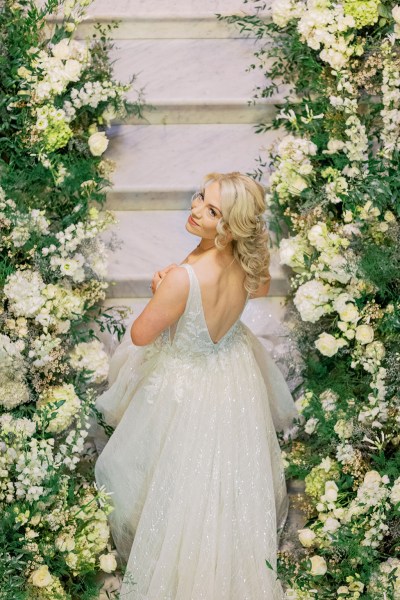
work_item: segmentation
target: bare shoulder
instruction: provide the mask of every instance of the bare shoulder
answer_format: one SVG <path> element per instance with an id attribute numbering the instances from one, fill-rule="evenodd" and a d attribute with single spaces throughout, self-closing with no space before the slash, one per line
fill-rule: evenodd
<path id="1" fill-rule="evenodd" d="M 170 269 L 162 280 L 162 284 L 157 288 L 155 296 L 160 292 L 164 295 L 166 292 L 170 295 L 177 296 L 183 296 L 187 295 L 189 288 L 189 277 L 186 269 L 178 266 Z"/>

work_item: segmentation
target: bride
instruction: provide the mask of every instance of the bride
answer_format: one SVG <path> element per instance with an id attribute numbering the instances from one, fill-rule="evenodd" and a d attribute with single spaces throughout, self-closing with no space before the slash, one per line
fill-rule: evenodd
<path id="1" fill-rule="evenodd" d="M 127 332 L 111 358 L 108 389 L 97 399 L 96 406 L 114 432 L 101 450 L 95 466 L 96 483 L 110 491 L 114 509 L 109 516 L 111 531 L 118 552 L 127 566 L 119 597 L 130 600 L 280 600 L 285 596 L 276 572 L 279 535 L 288 514 L 288 499 L 281 453 L 276 432 L 289 428 L 298 414 L 288 387 L 280 371 L 260 341 L 240 319 L 248 299 L 267 295 L 270 283 L 268 237 L 263 216 L 265 208 L 265 189 L 252 178 L 237 172 L 224 174 L 212 173 L 206 177 L 204 188 L 192 198 L 191 212 L 186 225 L 187 231 L 200 238 L 200 244 L 178 265 L 171 265 L 155 274 L 152 284 L 153 296 Z"/>

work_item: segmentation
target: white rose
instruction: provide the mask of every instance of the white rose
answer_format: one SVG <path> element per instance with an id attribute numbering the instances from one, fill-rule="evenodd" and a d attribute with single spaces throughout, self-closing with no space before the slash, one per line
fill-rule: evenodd
<path id="1" fill-rule="evenodd" d="M 82 65 L 77 60 L 73 59 L 70 59 L 66 61 L 64 69 L 64 73 L 67 78 L 71 81 L 78 81 L 82 70 Z"/>
<path id="2" fill-rule="evenodd" d="M 66 37 L 53 47 L 52 52 L 53 56 L 61 60 L 65 60 L 69 58 L 71 53 L 70 44 L 69 46 L 69 41 Z"/>
<path id="3" fill-rule="evenodd" d="M 88 142 L 90 151 L 95 156 L 100 156 L 106 149 L 108 145 L 108 140 L 104 132 L 97 132 L 92 134 L 89 138 Z"/>
<path id="4" fill-rule="evenodd" d="M 341 320 L 347 322 L 355 322 L 360 318 L 359 315 L 357 308 L 353 303 L 346 303 L 342 309 L 339 312 Z"/>
<path id="5" fill-rule="evenodd" d="M 311 547 L 314 543 L 316 536 L 315 532 L 308 528 L 306 528 L 298 530 L 298 535 L 300 543 L 305 547 Z"/>
<path id="6" fill-rule="evenodd" d="M 327 566 L 326 562 L 324 558 L 318 555 L 315 555 L 310 558 L 311 562 L 311 571 L 310 571 L 312 575 L 323 575 L 325 574 L 327 570 Z"/>
<path id="7" fill-rule="evenodd" d="M 100 563 L 100 567 L 104 572 L 109 573 L 110 573 L 116 569 L 117 565 L 115 557 L 113 554 L 102 554 L 99 558 Z"/>
<path id="8" fill-rule="evenodd" d="M 333 533 L 337 531 L 340 527 L 340 523 L 337 519 L 328 516 L 325 522 L 323 527 L 324 531 L 331 533 Z"/>
<path id="9" fill-rule="evenodd" d="M 337 339 L 330 334 L 324 332 L 319 335 L 319 337 L 314 343 L 317 349 L 325 356 L 331 357 L 337 353 L 340 347 L 344 345 L 345 341 L 341 338 Z"/>
<path id="10" fill-rule="evenodd" d="M 356 330 L 355 336 L 357 341 L 358 341 L 362 344 L 367 344 L 371 342 L 374 338 L 374 331 L 372 327 L 366 324 L 362 324 L 357 327 Z"/>
<path id="11" fill-rule="evenodd" d="M 394 222 L 396 219 L 395 215 L 390 211 L 389 210 L 384 213 L 384 217 L 385 221 L 390 222 Z M 400 10 L 400 7 L 398 7 L 399 8 Z"/>
<path id="12" fill-rule="evenodd" d="M 396 23 L 400 23 L 400 6 L 398 5 L 397 5 L 392 8 L 392 15 Z"/>
<path id="13" fill-rule="evenodd" d="M 325 489 L 324 498 L 326 501 L 333 502 L 337 500 L 337 497 L 338 487 L 334 481 L 330 480 L 325 483 Z"/>
<path id="14" fill-rule="evenodd" d="M 43 565 L 40 567 L 31 574 L 31 581 L 34 586 L 39 587 L 47 587 L 52 583 L 53 579 L 52 575 L 49 572 L 47 565 Z"/>

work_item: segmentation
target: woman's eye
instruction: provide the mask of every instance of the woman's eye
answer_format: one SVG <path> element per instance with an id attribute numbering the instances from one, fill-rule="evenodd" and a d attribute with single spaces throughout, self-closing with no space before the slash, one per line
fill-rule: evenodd
<path id="1" fill-rule="evenodd" d="M 213 217 L 217 216 L 217 214 L 211 207 L 210 212 L 211 212 Z"/>

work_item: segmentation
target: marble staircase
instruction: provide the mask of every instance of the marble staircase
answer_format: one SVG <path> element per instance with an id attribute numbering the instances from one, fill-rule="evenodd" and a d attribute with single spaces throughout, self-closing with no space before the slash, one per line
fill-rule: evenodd
<path id="1" fill-rule="evenodd" d="M 112 52 L 116 77 L 127 82 L 132 74 L 138 74 L 134 89 L 142 88 L 146 101 L 152 108 L 144 112 L 145 120 L 132 119 L 124 124 L 116 123 L 107 131 L 111 141 L 105 156 L 116 161 L 117 167 L 107 198 L 107 207 L 117 212 L 118 224 L 103 236 L 106 241 L 116 235 L 122 244 L 110 255 L 108 279 L 110 283 L 106 306 L 125 305 L 131 308 L 130 322 L 140 313 L 150 296 L 150 284 L 153 272 L 169 264 L 181 262 L 199 241 L 184 228 L 188 214 L 191 195 L 201 185 L 203 176 L 212 171 L 224 172 L 237 170 L 250 173 L 256 166 L 255 160 L 277 136 L 274 131 L 259 137 L 254 131 L 254 124 L 272 119 L 279 96 L 259 104 L 250 104 L 255 86 L 263 84 L 263 72 L 259 69 L 245 71 L 252 62 L 258 41 L 251 37 L 244 38 L 236 28 L 216 19 L 215 13 L 230 14 L 246 11 L 246 5 L 239 0 L 150 0 L 95 0 L 78 30 L 77 37 L 90 36 L 95 22 L 111 23 L 115 19 L 121 19 L 120 27 L 112 34 L 116 41 Z M 279 265 L 276 250 L 271 250 L 271 269 L 272 281 L 269 296 L 249 301 L 242 320 L 268 340 L 268 320 L 283 321 L 285 316 L 284 299 L 289 289 L 288 270 Z M 287 525 L 295 529 L 301 526 L 299 514 L 292 510 Z M 288 489 L 293 499 L 298 491 L 298 484 L 288 482 Z"/>

